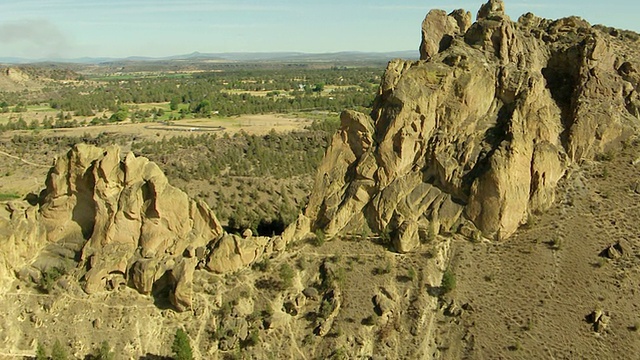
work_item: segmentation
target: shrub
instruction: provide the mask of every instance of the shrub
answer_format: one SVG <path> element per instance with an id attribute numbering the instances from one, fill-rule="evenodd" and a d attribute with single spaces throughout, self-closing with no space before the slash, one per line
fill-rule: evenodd
<path id="1" fill-rule="evenodd" d="M 68 359 L 68 355 L 67 351 L 60 342 L 61 341 L 57 340 L 56 341 L 53 346 L 51 355 L 51 359 L 54 360 L 66 360 Z"/>
<path id="2" fill-rule="evenodd" d="M 448 293 L 453 290 L 456 286 L 456 280 L 455 275 L 450 268 L 446 269 L 443 275 L 440 287 L 441 293 L 444 294 Z"/>
<path id="3" fill-rule="evenodd" d="M 293 285 L 293 280 L 295 273 L 293 269 L 287 263 L 281 265 L 279 272 L 280 277 L 282 286 L 284 289 L 289 288 Z"/>
<path id="4" fill-rule="evenodd" d="M 191 347 L 189 339 L 185 331 L 179 328 L 176 332 L 175 336 L 174 341 L 171 348 L 175 356 L 175 360 L 193 360 L 193 356 Z"/>
<path id="5" fill-rule="evenodd" d="M 317 247 L 319 247 L 323 245 L 325 241 L 325 235 L 322 229 L 316 229 L 314 233 L 315 237 L 312 241 L 312 244 Z"/>
<path id="6" fill-rule="evenodd" d="M 382 267 L 376 267 L 372 270 L 372 274 L 375 275 L 380 275 L 389 274 L 391 271 L 391 265 L 390 261 L 387 260 L 387 261 L 384 268 Z"/>
<path id="7" fill-rule="evenodd" d="M 430 222 L 426 230 L 426 232 L 422 231 L 420 233 L 420 242 L 424 244 L 430 243 L 434 241 L 435 240 L 437 235 L 435 225 L 433 222 Z"/>
<path id="8" fill-rule="evenodd" d="M 596 155 L 596 160 L 601 161 L 610 161 L 614 159 L 615 158 L 615 154 L 612 150 L 599 154 Z"/>
<path id="9" fill-rule="evenodd" d="M 41 290 L 50 293 L 56 281 L 65 274 L 65 270 L 57 267 L 53 267 L 45 270 L 42 274 L 39 284 L 38 284 Z"/>
<path id="10" fill-rule="evenodd" d="M 369 238 L 370 235 L 371 237 L 372 232 L 370 228 L 366 222 L 365 223 L 360 230 L 359 235 L 360 238 L 365 239 Z"/>
<path id="11" fill-rule="evenodd" d="M 383 243 L 388 243 L 390 242 L 392 237 L 392 233 L 390 229 L 389 228 L 385 228 L 380 234 L 380 238 Z"/>
<path id="12" fill-rule="evenodd" d="M 328 299 L 323 299 L 320 305 L 320 309 L 318 313 L 318 316 L 323 319 L 327 319 L 331 314 L 332 313 L 334 308 L 332 302 Z"/>
<path id="13" fill-rule="evenodd" d="M 21 196 L 17 194 L 12 192 L 13 193 L 0 193 L 0 201 L 4 201 L 11 200 L 19 199 Z"/>
<path id="14" fill-rule="evenodd" d="M 260 340 L 259 333 L 259 332 L 256 328 L 249 333 L 249 335 L 246 340 L 242 341 L 241 344 L 241 348 L 245 348 L 254 346 L 258 344 Z"/>
<path id="15" fill-rule="evenodd" d="M 47 360 L 48 358 L 47 353 L 46 355 L 46 350 L 44 346 L 41 342 L 38 342 L 36 352 L 35 359 L 38 360 Z"/>
<path id="16" fill-rule="evenodd" d="M 109 344 L 106 340 L 101 343 L 101 346 L 98 351 L 98 355 L 96 357 L 97 360 L 114 360 L 115 356 L 113 352 L 112 352 Z"/>
<path id="17" fill-rule="evenodd" d="M 255 263 L 252 265 L 252 269 L 264 272 L 268 271 L 270 268 L 270 259 L 265 257 L 264 259 L 260 261 Z"/>
<path id="18" fill-rule="evenodd" d="M 412 281 L 414 280 L 416 276 L 416 272 L 414 268 L 412 267 L 410 267 L 408 271 L 407 277 Z"/>

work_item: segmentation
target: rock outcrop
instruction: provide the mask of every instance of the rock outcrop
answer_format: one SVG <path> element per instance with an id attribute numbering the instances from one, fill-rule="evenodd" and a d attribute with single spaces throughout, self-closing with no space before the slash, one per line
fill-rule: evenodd
<path id="1" fill-rule="evenodd" d="M 321 229 L 330 236 L 368 226 L 374 231 L 390 233 L 397 251 L 411 251 L 429 234 L 454 231 L 468 220 L 488 238 L 505 240 L 533 213 L 546 210 L 554 201 L 556 185 L 570 165 L 609 150 L 634 134 L 638 125 L 638 64 L 615 54 L 612 36 L 576 17 L 550 21 L 526 13 L 515 23 L 505 14 L 503 1 L 491 0 L 479 10 L 476 23 L 470 24 L 470 14 L 460 9 L 450 14 L 437 10 L 431 11 L 422 24 L 421 61 L 394 60 L 388 65 L 370 116 L 351 111 L 341 114 L 341 127 L 333 139 L 317 175 L 306 214 L 315 229 Z"/>
<path id="2" fill-rule="evenodd" d="M 185 193 L 169 184 L 167 178 L 156 164 L 143 157 L 137 157 L 131 152 L 122 158 L 117 145 L 101 148 L 85 144 L 77 144 L 65 155 L 57 158 L 46 179 L 46 187 L 39 196 L 34 196 L 35 206 L 25 201 L 13 201 L 0 208 L 0 251 L 0 278 L 7 287 L 16 276 L 26 281 L 38 282 L 46 272 L 67 273 L 69 278 L 78 277 L 84 291 L 89 294 L 131 286 L 144 295 L 159 293 L 169 286 L 169 299 L 179 311 L 191 308 L 193 276 L 197 268 L 221 274 L 235 272 L 272 253 L 283 251 L 290 240 L 303 238 L 309 232 L 310 222 L 303 216 L 280 236 L 268 237 L 253 236 L 250 230 L 244 232 L 242 237 L 225 233 L 214 213 L 205 202 L 190 199 Z"/>
<path id="3" fill-rule="evenodd" d="M 114 283 L 127 283 L 130 277 L 136 290 L 146 294 L 151 293 L 154 284 L 166 275 L 174 285 L 173 300 L 178 309 L 183 309 L 189 306 L 193 272 L 199 260 L 186 249 L 206 248 L 222 235 L 223 231 L 215 215 L 204 202 L 191 200 L 184 192 L 170 185 L 159 167 L 145 158 L 127 154 L 121 161 L 119 147 L 111 146 L 104 149 L 84 144 L 77 144 L 66 156 L 58 159 L 49 174 L 44 192 L 40 211 L 50 242 L 61 239 L 82 237 L 87 240 L 81 251 L 81 261 L 87 270 L 84 276 L 84 289 L 88 294 L 103 290 Z"/>
<path id="4" fill-rule="evenodd" d="M 46 233 L 44 226 L 38 220 L 37 208 L 30 206 L 27 202 L 19 201 L 12 201 L 0 206 L 0 292 L 4 293 L 12 285 L 10 279 L 14 278 L 14 272 L 18 269 L 22 268 L 33 261 L 36 254 L 41 250 L 44 245 L 42 240 Z M 27 270 L 24 277 L 35 280 L 39 277 L 40 273 L 36 271 L 29 271 Z"/>
<path id="5" fill-rule="evenodd" d="M 26 244 L 24 260 L 2 259 L 8 264 L 2 269 L 14 270 L 31 263 L 37 270 L 44 271 L 48 265 L 41 257 L 34 261 L 33 255 L 48 244 L 76 244 L 77 254 L 70 257 L 79 259 L 78 269 L 83 269 L 79 275 L 84 290 L 89 294 L 130 285 L 143 294 L 150 294 L 169 286 L 171 291 L 169 299 L 179 311 L 191 308 L 192 283 L 195 270 L 199 268 L 222 274 L 236 271 L 256 261 L 263 255 L 283 250 L 287 242 L 299 232 L 306 233 L 304 217 L 300 218 L 297 227 L 273 238 L 253 236 L 249 231 L 242 237 L 225 233 L 213 212 L 206 203 L 189 199 L 185 193 L 169 184 L 166 177 L 157 165 L 142 157 L 137 157 L 130 153 L 121 158 L 118 146 L 102 148 L 79 143 L 64 156 L 57 159 L 47 178 L 46 187 L 40 196 L 39 207 L 27 206 L 17 209 L 15 204 L 7 207 L 18 229 L 24 221 L 34 234 L 32 243 Z M 19 231 L 2 244 L 12 245 L 14 237 L 26 235 Z"/>

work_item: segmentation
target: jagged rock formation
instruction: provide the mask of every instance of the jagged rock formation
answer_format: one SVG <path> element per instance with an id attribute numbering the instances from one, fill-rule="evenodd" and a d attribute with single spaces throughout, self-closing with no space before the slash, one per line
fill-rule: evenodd
<path id="1" fill-rule="evenodd" d="M 134 287 L 143 294 L 151 293 L 153 285 L 166 275 L 175 286 L 172 299 L 177 308 L 184 309 L 190 304 L 190 284 L 195 267 L 200 260 L 196 255 L 204 256 L 206 246 L 220 237 L 223 231 L 214 214 L 204 202 L 191 200 L 185 193 L 170 185 L 159 167 L 145 158 L 135 157 L 131 152 L 121 161 L 118 147 L 112 146 L 105 149 L 79 143 L 66 156 L 58 159 L 48 176 L 40 210 L 49 242 L 66 238 L 82 236 L 86 241 L 81 251 L 81 261 L 88 271 L 84 274 L 84 289 L 88 294 L 127 283 L 130 275 Z"/>
<path id="2" fill-rule="evenodd" d="M 195 269 L 202 269 L 220 274 L 235 272 L 272 253 L 284 250 L 288 242 L 309 232 L 309 223 L 303 216 L 280 236 L 268 237 L 255 236 L 247 230 L 242 237 L 224 232 L 214 213 L 205 202 L 192 200 L 185 193 L 169 184 L 167 178 L 156 164 L 143 157 L 137 157 L 130 153 L 121 158 L 119 146 L 101 148 L 85 144 L 77 144 L 64 156 L 57 158 L 47 177 L 46 185 L 35 206 L 25 201 L 12 201 L 0 210 L 0 249 L 5 249 L 0 257 L 0 276 L 7 287 L 15 275 L 26 281 L 39 282 L 48 271 L 72 272 L 79 279 L 83 289 L 88 294 L 130 286 L 147 295 L 170 286 L 170 300 L 177 309 L 182 311 L 190 308 L 192 299 L 192 283 Z"/>
<path id="3" fill-rule="evenodd" d="M 431 233 L 456 231 L 463 221 L 470 220 L 487 238 L 506 239 L 533 213 L 543 211 L 553 204 L 556 184 L 570 165 L 609 150 L 634 134 L 638 123 L 638 65 L 615 54 L 611 36 L 575 17 L 551 21 L 526 13 L 515 23 L 505 14 L 503 1 L 491 0 L 479 10 L 476 22 L 470 25 L 470 15 L 462 10 L 447 14 L 439 10 L 431 11 L 424 20 L 420 62 L 396 60 L 388 64 L 371 116 L 349 111 L 341 115 L 342 126 L 334 137 L 319 171 L 306 213 L 315 228 L 321 228 L 330 236 L 367 225 L 375 231 L 391 233 L 396 251 L 405 252 L 413 249 Z"/>
<path id="4" fill-rule="evenodd" d="M 19 201 L 8 203 L 1 215 L 4 222 L 1 246 L 9 248 L 0 259 L 0 276 L 7 280 L 15 273 L 26 280 L 38 281 L 41 273 L 67 265 L 75 260 L 79 261 L 75 274 L 81 281 L 83 289 L 89 294 L 129 285 L 143 294 L 150 294 L 167 286 L 171 288 L 170 300 L 178 310 L 187 310 L 191 305 L 193 276 L 197 267 L 222 274 L 236 271 L 249 265 L 264 255 L 283 250 L 298 229 L 305 229 L 304 221 L 282 235 L 271 238 L 254 236 L 247 232 L 244 237 L 225 234 L 215 215 L 205 202 L 189 199 L 185 193 L 170 185 L 159 167 L 145 158 L 127 154 L 122 160 L 118 146 L 102 148 L 79 143 L 65 155 L 56 160 L 47 177 L 46 188 L 40 195 L 38 207 Z M 65 254 L 67 263 L 57 255 Z M 3 281 L 8 286 L 11 281 Z"/>

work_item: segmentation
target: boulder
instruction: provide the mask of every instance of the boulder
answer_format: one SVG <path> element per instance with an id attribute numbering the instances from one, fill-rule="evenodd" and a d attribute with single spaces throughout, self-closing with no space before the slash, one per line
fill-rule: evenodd
<path id="1" fill-rule="evenodd" d="M 608 313 L 600 309 L 596 309 L 586 317 L 587 322 L 591 323 L 594 331 L 598 333 L 602 333 L 606 331 L 609 325 L 610 317 Z"/>
<path id="2" fill-rule="evenodd" d="M 319 295 L 319 291 L 314 287 L 311 286 L 306 288 L 302 291 L 303 295 L 310 299 L 315 300 L 317 300 Z"/>
<path id="3" fill-rule="evenodd" d="M 218 242 L 209 257 L 206 264 L 206 269 L 213 272 L 223 274 L 237 271 L 253 263 L 263 255 L 270 239 L 266 237 L 257 237 L 243 238 L 233 234 L 225 234 Z"/>
<path id="4" fill-rule="evenodd" d="M 611 245 L 606 248 L 599 254 L 601 257 L 605 257 L 611 259 L 617 259 L 621 257 L 626 256 L 630 254 L 630 248 L 628 244 L 625 240 L 621 240 Z"/>
<path id="5" fill-rule="evenodd" d="M 197 263 L 197 259 L 191 258 L 182 258 L 173 269 L 172 272 L 173 281 L 175 284 L 174 290 L 171 292 L 170 301 L 178 311 L 182 311 L 189 310 L 192 306 L 193 287 L 192 287 L 195 268 Z"/>
<path id="6" fill-rule="evenodd" d="M 381 314 L 383 314 L 391 312 L 395 309 L 396 305 L 395 301 L 386 295 L 387 294 L 379 293 L 372 298 L 376 310 Z"/>

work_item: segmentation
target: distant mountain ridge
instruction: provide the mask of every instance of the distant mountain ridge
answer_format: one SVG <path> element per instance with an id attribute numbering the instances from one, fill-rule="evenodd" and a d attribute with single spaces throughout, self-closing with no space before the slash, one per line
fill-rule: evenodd
<path id="1" fill-rule="evenodd" d="M 205 53 L 195 52 L 188 54 L 160 57 L 131 56 L 123 58 L 109 57 L 52 58 L 42 58 L 38 59 L 15 57 L 0 57 L 0 64 L 24 64 L 50 62 L 84 64 L 98 64 L 118 62 L 145 62 L 168 61 L 194 61 L 251 62 L 294 61 L 312 62 L 333 61 L 387 61 L 396 58 L 419 59 L 419 50 L 406 50 L 404 51 L 380 52 L 369 52 L 349 51 L 325 53 L 281 52 L 239 52 L 217 53 Z"/>

